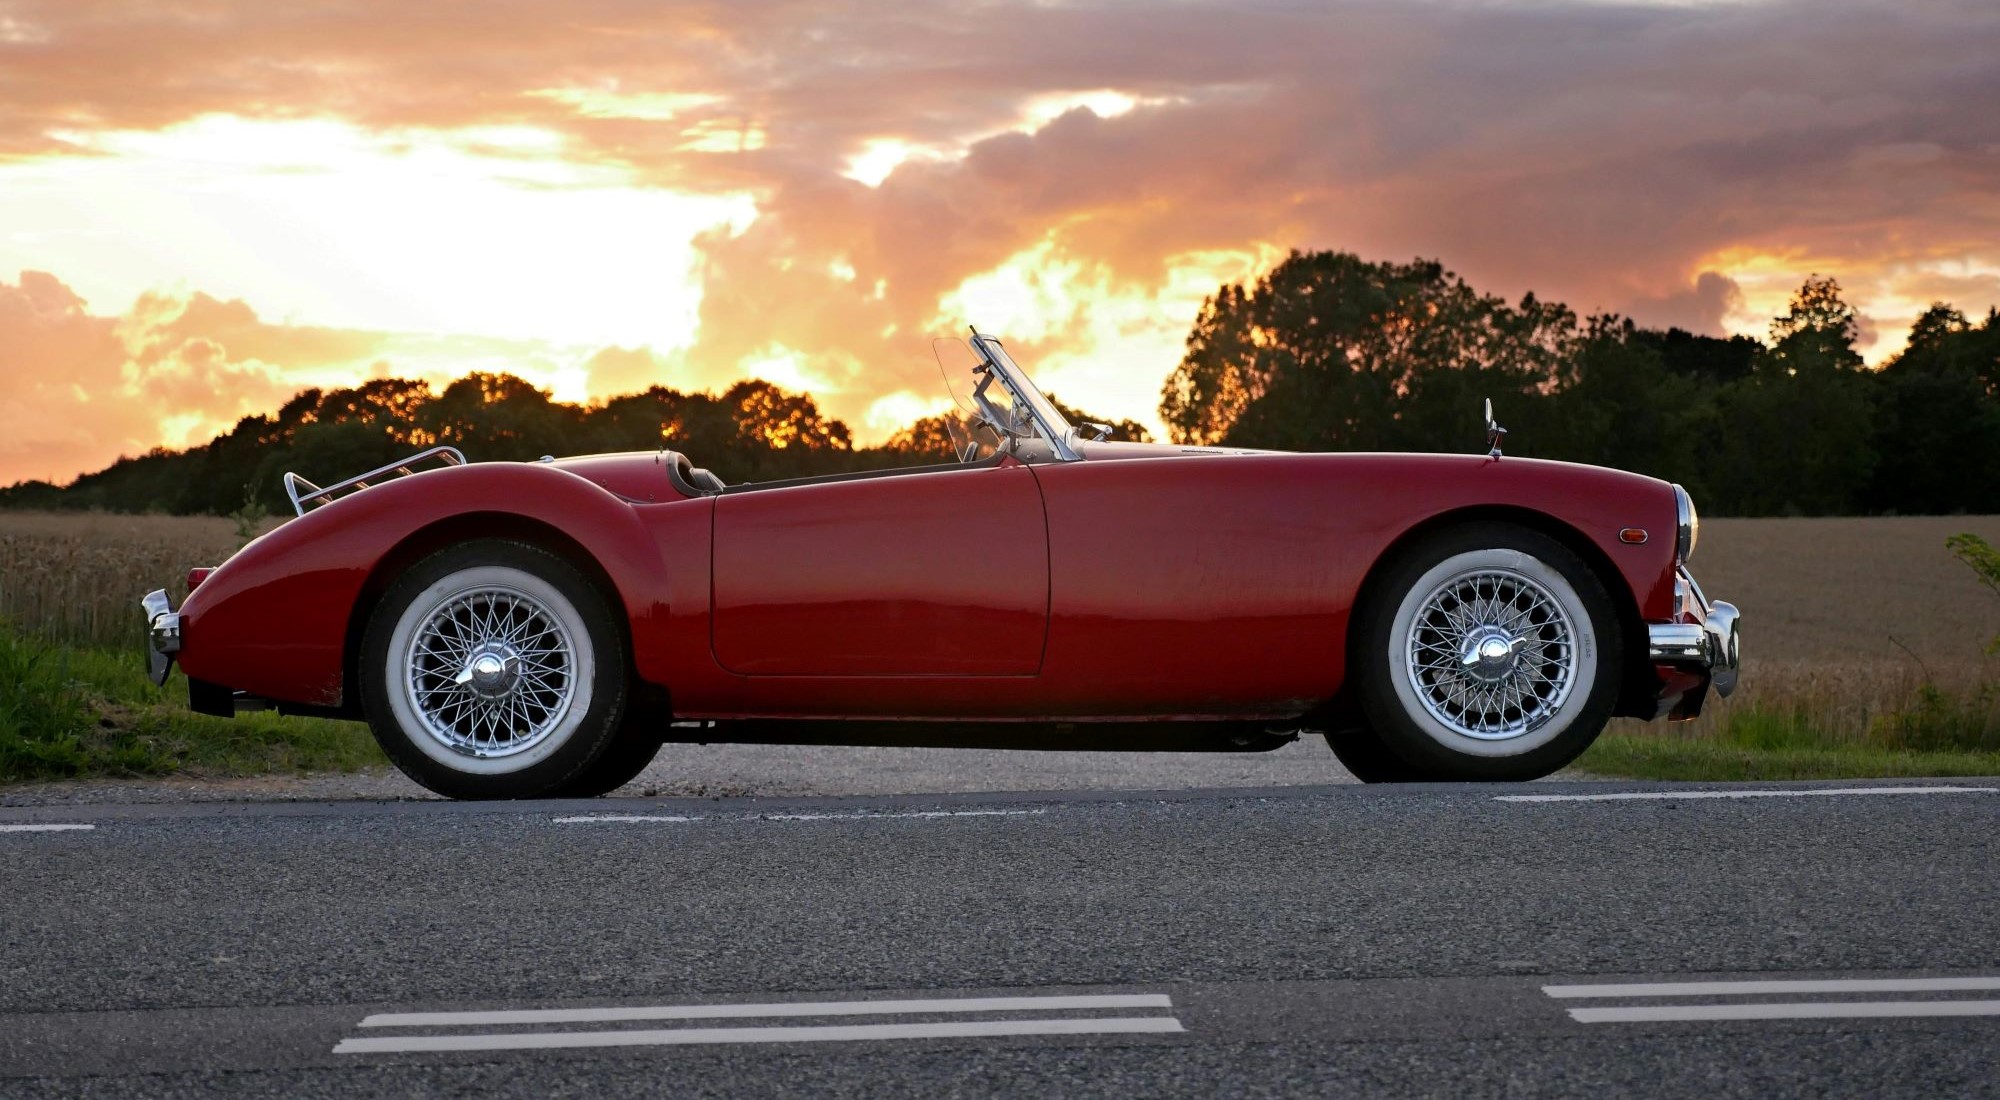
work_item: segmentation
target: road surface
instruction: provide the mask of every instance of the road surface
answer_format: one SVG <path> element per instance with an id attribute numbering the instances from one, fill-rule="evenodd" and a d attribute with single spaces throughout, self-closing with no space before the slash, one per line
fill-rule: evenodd
<path id="1" fill-rule="evenodd" d="M 230 1094 L 357 1095 L 1356 1095 L 1964 1096 L 2000 1091 L 2000 780 L 1683 787 L 1626 783 L 1255 789 L 467 804 L 362 802 L 11 807 L 0 811 L 0 1094 L 25 1097 Z"/>

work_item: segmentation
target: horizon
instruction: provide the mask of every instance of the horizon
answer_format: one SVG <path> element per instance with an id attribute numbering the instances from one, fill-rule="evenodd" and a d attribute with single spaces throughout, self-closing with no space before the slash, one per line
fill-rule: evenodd
<path id="1" fill-rule="evenodd" d="M 290 11 L 228 0 L 201 8 L 0 1 L 0 68 L 11 84 L 0 133 L 0 483 L 69 480 L 126 454 L 195 445 L 302 390 L 397 376 L 441 385 L 476 371 L 514 374 L 571 403 L 663 386 L 708 393 L 750 377 L 809 394 L 867 445 L 947 405 L 928 339 L 970 321 L 1010 339 L 1041 384 L 1081 407 L 1160 430 L 1159 392 L 1203 299 L 1223 284 L 1252 281 L 1293 250 L 1348 250 L 1374 260 L 1434 255 L 1480 290 L 1515 301 L 1526 292 L 1663 329 L 1758 337 L 1807 274 L 1836 276 L 1861 315 L 1858 348 L 1880 365 L 1933 299 L 1978 316 L 2000 304 L 2000 122 L 1975 108 L 2000 96 L 2000 14 L 1974 3 L 1354 3 L 1312 12 L 1261 4 L 874 7 L 529 5 L 504 22 L 441 10 Z M 1839 64 L 1863 41 L 1868 72 Z"/>

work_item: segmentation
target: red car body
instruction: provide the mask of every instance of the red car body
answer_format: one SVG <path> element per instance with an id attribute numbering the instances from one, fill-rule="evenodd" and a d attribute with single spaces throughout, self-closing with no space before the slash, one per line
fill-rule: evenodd
<path id="1" fill-rule="evenodd" d="M 355 652 L 375 602 L 403 568 L 445 545 L 489 535 L 532 542 L 570 558 L 622 606 L 642 719 L 670 738 L 671 723 L 701 724 L 683 739 L 729 740 L 729 722 L 817 723 L 804 738 L 883 742 L 882 721 L 1033 724 L 1197 720 L 1293 729 L 1339 713 L 1347 674 L 1348 617 L 1371 578 L 1406 543 L 1439 526 L 1470 519 L 1504 519 L 1554 536 L 1590 565 L 1614 600 L 1627 641 L 1617 713 L 1649 717 L 1696 711 L 1709 683 L 1708 667 L 1665 659 L 1649 630 L 1699 620 L 1702 603 L 1676 556 L 1677 490 L 1663 481 L 1602 468 L 1488 455 L 1243 453 L 1189 447 L 1079 443 L 1080 460 L 1027 465 L 1005 455 L 983 462 L 703 490 L 687 483 L 685 460 L 669 451 L 538 462 L 459 465 L 391 479 L 309 511 L 257 540 L 202 579 L 179 611 L 178 657 L 197 709 L 226 713 L 248 701 L 272 701 L 285 710 L 359 717 Z M 943 743 L 981 742 L 961 724 Z M 770 727 L 744 723 L 745 739 L 767 739 Z"/>

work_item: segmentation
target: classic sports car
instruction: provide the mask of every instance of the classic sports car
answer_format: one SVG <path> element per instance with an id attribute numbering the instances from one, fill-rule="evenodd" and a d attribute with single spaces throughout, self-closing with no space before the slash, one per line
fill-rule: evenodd
<path id="1" fill-rule="evenodd" d="M 325 488 L 288 474 L 297 516 L 213 569 L 194 569 L 178 611 L 163 590 L 145 596 L 156 683 L 181 664 L 194 710 L 225 716 L 246 708 L 366 720 L 391 760 L 426 788 L 461 799 L 599 795 L 630 780 L 666 742 L 771 742 L 999 747 L 1256 750 L 1317 730 L 1362 780 L 1522 780 L 1546 775 L 1580 755 L 1613 715 L 1686 718 L 1736 685 L 1737 609 L 1706 598 L 1685 566 L 1699 531 L 1694 506 L 1681 487 L 1615 470 L 1502 456 L 1489 407 L 1486 454 L 1297 454 L 1111 441 L 1068 424 L 993 336 L 969 340 L 971 431 L 957 463 L 731 485 L 671 450 L 471 465 L 449 447 Z"/>

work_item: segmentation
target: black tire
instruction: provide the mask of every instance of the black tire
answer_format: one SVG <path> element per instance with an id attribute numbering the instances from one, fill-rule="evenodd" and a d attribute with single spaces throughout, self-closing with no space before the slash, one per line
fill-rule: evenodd
<path id="1" fill-rule="evenodd" d="M 1398 760 L 1418 779 L 1442 781 L 1507 781 L 1540 778 L 1570 763 L 1593 742 L 1610 718 L 1623 678 L 1622 634 L 1615 608 L 1596 573 L 1562 543 L 1538 531 L 1506 523 L 1482 522 L 1445 529 L 1412 546 L 1374 580 L 1357 608 L 1348 663 L 1357 704 L 1384 756 L 1368 765 L 1391 775 Z"/>
<path id="2" fill-rule="evenodd" d="M 1358 780 L 1367 783 L 1412 782 L 1424 778 L 1417 769 L 1392 753 L 1372 731 L 1362 727 L 1350 727 L 1342 730 L 1328 730 L 1324 735 L 1329 747 L 1344 768 Z"/>
<path id="3" fill-rule="evenodd" d="M 551 790 L 546 796 L 553 798 L 597 798 L 621 788 L 639 775 L 656 757 L 663 744 L 657 737 L 627 729 L 619 734 L 605 752 L 580 775 Z"/>
<path id="4" fill-rule="evenodd" d="M 572 564 L 547 550 L 517 542 L 489 538 L 438 550 L 409 569 L 390 586 L 370 618 L 360 650 L 359 681 L 364 712 L 380 746 L 404 774 L 436 793 L 465 800 L 545 797 L 584 776 L 614 742 L 627 702 L 627 649 L 611 601 Z"/>

